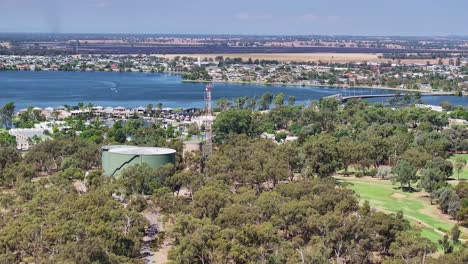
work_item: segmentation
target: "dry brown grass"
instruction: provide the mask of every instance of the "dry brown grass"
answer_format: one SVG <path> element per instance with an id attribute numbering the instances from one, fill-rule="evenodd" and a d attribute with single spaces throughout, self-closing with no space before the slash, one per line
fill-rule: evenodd
<path id="1" fill-rule="evenodd" d="M 156 54 L 154 55 L 171 59 L 177 56 L 185 57 L 204 58 L 214 58 L 218 56 L 222 56 L 226 58 L 241 58 L 244 60 L 248 60 L 250 58 L 254 60 L 257 59 L 262 60 L 276 60 L 286 62 L 290 61 L 307 62 L 316 62 L 320 61 L 327 62 L 344 62 L 367 61 L 388 61 L 379 59 L 380 54 L 352 53 L 248 53 L 244 54 L 170 54 L 160 55 Z"/>
<path id="2" fill-rule="evenodd" d="M 380 53 L 253 53 L 237 54 L 233 53 L 231 54 L 163 54 L 165 55 L 157 54 L 152 54 L 155 56 L 172 59 L 177 56 L 183 57 L 204 58 L 214 58 L 218 56 L 222 56 L 225 58 L 241 58 L 245 61 L 250 58 L 254 60 L 256 59 L 263 60 L 276 60 L 284 62 L 320 62 L 318 61 L 333 63 L 365 62 L 390 62 L 395 63 L 398 61 L 384 58 L 381 58 L 382 54 Z M 433 59 L 429 60 L 425 59 L 404 59 L 399 61 L 402 63 L 414 63 L 423 65 L 428 61 L 432 64 L 436 64 L 439 59 Z M 448 59 L 444 59 L 443 62 L 448 65 Z"/>
<path id="3" fill-rule="evenodd" d="M 11 44 L 8 42 L 0 42 L 0 46 L 3 47 L 10 48 Z"/>

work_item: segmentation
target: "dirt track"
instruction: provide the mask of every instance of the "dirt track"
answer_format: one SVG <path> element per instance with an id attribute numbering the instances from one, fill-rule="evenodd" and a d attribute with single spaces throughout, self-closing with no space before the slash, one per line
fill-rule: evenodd
<path id="1" fill-rule="evenodd" d="M 167 238 L 155 252 L 153 246 L 158 233 L 164 231 L 161 216 L 157 210 L 152 209 L 148 209 L 143 212 L 144 217 L 149 221 L 150 227 L 147 234 L 143 239 L 143 244 L 140 252 L 143 256 L 143 258 L 146 264 L 162 264 L 168 262 L 168 252 L 170 248 L 170 244 Z"/>

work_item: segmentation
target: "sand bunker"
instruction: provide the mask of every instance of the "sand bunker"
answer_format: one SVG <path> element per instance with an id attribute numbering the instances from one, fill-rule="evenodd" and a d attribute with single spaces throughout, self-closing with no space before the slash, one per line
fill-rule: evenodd
<path id="1" fill-rule="evenodd" d="M 391 195 L 390 196 L 394 198 L 401 199 L 406 198 L 406 196 L 400 193 L 394 193 Z"/>

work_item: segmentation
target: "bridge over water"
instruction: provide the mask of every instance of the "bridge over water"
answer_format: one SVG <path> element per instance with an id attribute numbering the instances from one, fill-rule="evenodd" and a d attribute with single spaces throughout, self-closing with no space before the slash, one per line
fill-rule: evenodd
<path id="1" fill-rule="evenodd" d="M 351 99 L 358 98 L 356 99 L 376 98 L 391 98 L 399 95 L 402 96 L 405 94 L 390 93 L 388 94 L 374 94 L 360 95 L 348 96 L 344 96 L 341 94 L 337 94 L 325 97 L 323 98 L 334 98 L 341 101 L 342 102 L 346 102 Z M 454 93 L 452 92 L 435 92 L 433 93 L 421 93 L 421 96 L 439 96 L 454 95 Z"/>

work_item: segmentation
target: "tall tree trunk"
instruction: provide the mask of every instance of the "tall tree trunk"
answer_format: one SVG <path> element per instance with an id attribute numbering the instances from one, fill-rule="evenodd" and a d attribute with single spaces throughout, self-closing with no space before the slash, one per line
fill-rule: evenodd
<path id="1" fill-rule="evenodd" d="M 302 250 L 298 249 L 296 249 L 298 252 L 300 254 L 302 263 L 305 263 L 304 256 Z"/>

